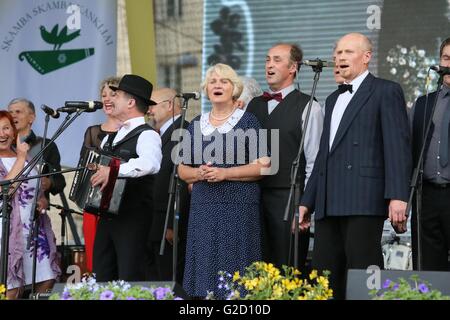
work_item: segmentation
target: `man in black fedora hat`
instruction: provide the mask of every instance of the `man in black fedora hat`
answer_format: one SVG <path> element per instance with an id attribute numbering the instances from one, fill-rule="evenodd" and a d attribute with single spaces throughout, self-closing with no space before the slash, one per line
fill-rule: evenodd
<path id="1" fill-rule="evenodd" d="M 161 150 L 161 140 L 159 134 L 146 124 L 144 116 L 150 105 L 156 104 L 150 99 L 153 87 L 150 82 L 140 76 L 128 74 L 123 76 L 118 86 L 109 86 L 115 93 L 113 100 L 114 109 L 112 115 L 123 122 L 118 132 L 109 135 L 104 138 L 101 145 L 101 149 L 122 159 L 117 177 L 127 179 L 118 215 L 114 217 L 102 216 L 99 222 L 94 246 L 93 263 L 93 271 L 96 275 L 98 281 L 109 281 L 118 279 L 128 281 L 142 281 L 145 277 L 145 248 L 148 232 L 151 222 L 153 175 L 159 171 L 162 157 Z M 103 191 L 108 182 L 110 174 L 110 167 L 100 167 L 91 180 L 93 186 L 99 185 Z"/>

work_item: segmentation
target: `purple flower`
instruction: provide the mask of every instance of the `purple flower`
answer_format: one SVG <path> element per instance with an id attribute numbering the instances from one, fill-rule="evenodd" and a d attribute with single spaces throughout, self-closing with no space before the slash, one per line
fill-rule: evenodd
<path id="1" fill-rule="evenodd" d="M 62 295 L 62 300 L 67 300 L 71 299 L 70 292 L 67 290 L 65 290 Z"/>
<path id="2" fill-rule="evenodd" d="M 418 288 L 420 292 L 424 294 L 429 292 L 429 288 L 423 283 L 419 284 Z"/>
<path id="3" fill-rule="evenodd" d="M 164 288 L 160 287 L 156 289 L 155 290 L 153 294 L 154 294 L 156 298 L 156 300 L 163 300 L 166 296 L 171 290 L 168 288 Z"/>
<path id="4" fill-rule="evenodd" d="M 397 291 L 399 288 L 399 284 L 395 284 L 392 289 L 395 291 Z"/>
<path id="5" fill-rule="evenodd" d="M 183 300 L 183 299 L 179 297 L 175 297 L 174 300 Z"/>
<path id="6" fill-rule="evenodd" d="M 385 289 L 389 288 L 390 285 L 392 281 L 390 279 L 386 279 L 383 285 L 383 289 Z"/>
<path id="7" fill-rule="evenodd" d="M 114 293 L 112 291 L 108 290 L 107 290 L 103 292 L 102 292 L 100 296 L 100 300 L 112 300 L 114 297 Z"/>

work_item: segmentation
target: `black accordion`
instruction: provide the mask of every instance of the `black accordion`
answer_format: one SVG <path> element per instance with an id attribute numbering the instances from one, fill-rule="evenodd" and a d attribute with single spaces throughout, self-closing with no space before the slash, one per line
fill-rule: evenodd
<path id="1" fill-rule="evenodd" d="M 123 193 L 125 188 L 126 179 L 111 179 L 111 173 L 108 183 L 103 192 L 100 191 L 100 186 L 92 187 L 90 180 L 95 171 L 87 169 L 93 164 L 97 165 L 110 166 L 113 171 L 111 164 L 115 161 L 120 163 L 120 159 L 100 152 L 96 149 L 84 148 L 78 166 L 84 169 L 76 171 L 69 195 L 69 199 L 76 203 L 78 207 L 90 213 L 100 215 L 104 214 L 113 215 L 118 215 Z"/>

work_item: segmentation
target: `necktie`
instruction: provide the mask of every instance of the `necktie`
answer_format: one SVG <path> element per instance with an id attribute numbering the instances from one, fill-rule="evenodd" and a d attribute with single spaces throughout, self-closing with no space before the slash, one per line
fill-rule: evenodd
<path id="1" fill-rule="evenodd" d="M 281 102 L 283 100 L 282 95 L 281 93 L 277 93 L 271 94 L 268 92 L 264 92 L 262 96 L 265 101 L 269 101 L 273 99 L 279 102 Z"/>
<path id="2" fill-rule="evenodd" d="M 350 84 L 340 84 L 338 87 L 339 93 L 341 94 L 347 92 L 345 91 L 349 91 L 351 93 L 353 92 L 352 85 Z"/>
<path id="3" fill-rule="evenodd" d="M 449 100 L 449 101 L 447 101 L 446 109 L 444 113 L 441 125 L 441 132 L 439 152 L 439 158 L 440 164 L 443 168 L 447 166 L 449 157 L 449 135 L 450 115 L 450 93 L 447 93 L 446 96 Z"/>

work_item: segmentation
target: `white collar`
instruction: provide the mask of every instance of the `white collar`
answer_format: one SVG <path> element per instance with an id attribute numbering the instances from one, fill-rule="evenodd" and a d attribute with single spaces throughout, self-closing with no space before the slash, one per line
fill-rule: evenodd
<path id="1" fill-rule="evenodd" d="M 118 133 L 118 135 L 120 131 L 130 132 L 131 131 L 135 128 L 141 125 L 146 123 L 145 120 L 144 116 L 140 116 L 138 117 L 132 118 L 125 121 L 120 128 Z"/>
<path id="2" fill-rule="evenodd" d="M 162 136 L 166 130 L 170 127 L 170 125 L 178 119 L 181 115 L 179 113 L 177 116 L 176 114 L 173 118 L 171 117 L 163 124 L 159 130 L 160 136 Z"/>
<path id="3" fill-rule="evenodd" d="M 289 94 L 293 91 L 295 90 L 295 85 L 293 84 L 290 85 L 278 91 L 273 91 L 269 88 L 270 93 L 272 94 L 277 93 L 281 93 L 283 99 Z"/>
<path id="4" fill-rule="evenodd" d="M 367 70 L 360 75 L 351 81 L 350 83 L 344 82 L 346 84 L 351 84 L 352 86 L 352 87 L 353 94 L 357 91 L 359 87 L 362 83 L 366 77 L 369 73 L 369 71 Z"/>
<path id="5" fill-rule="evenodd" d="M 236 108 L 232 115 L 219 127 L 215 127 L 211 124 L 209 120 L 209 116 L 210 112 L 205 113 L 201 115 L 200 122 L 200 126 L 202 135 L 206 136 L 212 134 L 216 129 L 219 133 L 224 134 L 228 132 L 234 128 L 234 127 L 239 121 L 245 112 L 242 109 Z"/>

